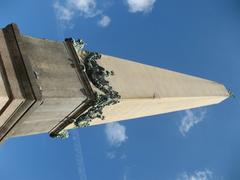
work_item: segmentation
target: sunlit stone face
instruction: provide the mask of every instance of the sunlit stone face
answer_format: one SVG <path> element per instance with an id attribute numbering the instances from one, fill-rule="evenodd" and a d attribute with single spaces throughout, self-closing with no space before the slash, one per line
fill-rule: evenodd
<path id="1" fill-rule="evenodd" d="M 0 112 L 1 110 L 7 102 L 9 99 L 5 88 L 3 79 L 1 73 L 0 74 Z"/>

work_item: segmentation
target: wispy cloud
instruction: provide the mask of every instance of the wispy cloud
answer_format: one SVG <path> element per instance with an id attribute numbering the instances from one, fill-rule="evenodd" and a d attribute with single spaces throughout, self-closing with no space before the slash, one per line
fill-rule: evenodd
<path id="1" fill-rule="evenodd" d="M 133 169 L 135 166 L 136 168 L 136 165 L 132 165 L 130 166 L 128 165 L 124 167 L 124 169 L 123 178 L 121 179 L 126 180 L 131 179 L 133 178 L 129 177 L 129 170 L 130 172 L 132 168 Z"/>
<path id="2" fill-rule="evenodd" d="M 73 17 L 74 12 L 73 11 L 72 12 L 70 8 L 66 7 L 65 7 L 62 5 L 61 5 L 58 1 L 54 3 L 54 10 L 55 8 L 57 18 L 61 21 L 70 21 Z"/>
<path id="3" fill-rule="evenodd" d="M 121 160 L 123 160 L 127 158 L 127 155 L 126 154 L 122 154 L 120 157 Z"/>
<path id="4" fill-rule="evenodd" d="M 66 0 L 68 6 L 73 10 L 74 10 L 78 13 L 80 13 L 80 15 L 87 18 L 96 16 L 97 15 L 100 13 L 100 9 L 99 11 L 96 7 L 96 1 L 94 0 Z"/>
<path id="5" fill-rule="evenodd" d="M 106 153 L 106 158 L 111 160 L 117 158 L 119 158 L 120 160 L 124 160 L 128 157 L 127 156 L 124 152 L 123 154 L 118 154 L 118 152 L 116 151 L 111 151 Z"/>
<path id="6" fill-rule="evenodd" d="M 75 17 L 92 18 L 97 16 L 101 16 L 102 17 L 100 21 L 99 22 L 101 23 L 101 27 L 105 27 L 109 25 L 111 21 L 110 17 L 106 16 L 101 9 L 97 8 L 97 4 L 96 0 L 65 0 L 61 1 L 59 0 L 55 0 L 55 2 L 53 6 L 55 10 L 57 19 L 61 21 L 62 23 L 67 24 L 65 23 L 70 23 L 73 19 Z"/>
<path id="7" fill-rule="evenodd" d="M 127 180 L 127 173 L 124 173 L 123 176 L 123 180 Z"/>
<path id="8" fill-rule="evenodd" d="M 197 110 L 187 110 L 185 111 L 185 115 L 183 117 L 181 121 L 181 126 L 180 124 L 179 130 L 184 137 L 188 132 L 189 132 L 192 127 L 200 122 L 205 118 L 206 114 L 206 109 L 199 109 Z"/>
<path id="9" fill-rule="evenodd" d="M 55 0 L 53 6 L 54 9 L 56 14 L 57 19 L 59 20 L 64 27 L 73 27 L 73 23 L 71 23 L 73 19 L 77 17 L 88 18 L 98 17 L 99 18 L 98 22 L 97 22 L 100 27 L 105 27 L 109 26 L 111 22 L 111 18 L 104 13 L 104 9 L 108 8 L 113 5 L 112 1 L 111 3 L 107 0 L 104 1 L 99 5 L 98 1 L 94 0 Z M 134 13 L 140 12 L 147 13 L 151 12 L 153 8 L 156 1 L 157 0 L 124 0 L 128 6 L 129 12 Z"/>
<path id="10" fill-rule="evenodd" d="M 107 159 L 114 159 L 116 156 L 116 152 L 114 151 L 110 152 L 107 152 L 106 155 Z"/>
<path id="11" fill-rule="evenodd" d="M 79 133 L 77 131 L 73 131 L 72 134 L 73 145 L 74 149 L 76 162 L 77 166 L 77 170 L 80 178 L 80 180 L 87 180 L 87 175 L 86 173 L 84 160 L 82 150 L 80 139 Z"/>
<path id="12" fill-rule="evenodd" d="M 105 129 L 105 133 L 108 141 L 110 145 L 117 147 L 119 146 L 127 140 L 126 130 L 125 126 L 124 126 L 117 122 L 113 122 L 115 123 L 110 123 L 106 125 Z"/>
<path id="13" fill-rule="evenodd" d="M 213 173 L 209 170 L 204 170 L 202 171 L 196 171 L 193 173 L 187 173 L 185 172 L 180 175 L 177 179 L 178 180 L 210 180 L 212 179 L 212 175 Z"/>
<path id="14" fill-rule="evenodd" d="M 152 11 L 154 4 L 157 1 L 155 0 L 126 0 L 129 10 L 129 12 L 135 13 L 138 12 L 142 12 L 147 13 L 151 11 Z"/>
<path id="15" fill-rule="evenodd" d="M 106 27 L 110 24 L 111 20 L 109 16 L 103 15 L 105 16 L 101 16 L 103 17 L 98 21 L 98 25 L 102 27 Z"/>

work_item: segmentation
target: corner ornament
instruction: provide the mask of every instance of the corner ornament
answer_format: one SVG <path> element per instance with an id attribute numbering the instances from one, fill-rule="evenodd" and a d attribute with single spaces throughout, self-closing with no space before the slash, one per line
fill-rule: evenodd
<path id="1" fill-rule="evenodd" d="M 98 118 L 104 120 L 103 109 L 107 106 L 113 105 L 119 103 L 119 100 L 121 97 L 117 91 L 113 90 L 112 86 L 110 86 L 109 82 L 106 78 L 114 75 L 114 71 L 109 71 L 104 68 L 97 63 L 97 61 L 101 59 L 101 54 L 100 54 L 96 52 L 92 52 L 84 51 L 83 49 L 85 44 L 84 44 L 83 40 L 77 39 L 79 40 L 76 40 L 72 39 L 72 44 L 77 54 L 84 53 L 84 57 L 82 57 L 83 63 L 85 68 L 85 72 L 90 82 L 99 90 L 98 92 L 94 91 L 95 97 L 93 101 L 92 106 L 91 106 L 83 113 L 80 116 L 73 120 L 75 127 L 85 127 L 89 126 L 91 121 L 96 118 Z M 60 131 L 56 137 L 65 138 L 69 137 L 68 130 L 64 129 Z"/>

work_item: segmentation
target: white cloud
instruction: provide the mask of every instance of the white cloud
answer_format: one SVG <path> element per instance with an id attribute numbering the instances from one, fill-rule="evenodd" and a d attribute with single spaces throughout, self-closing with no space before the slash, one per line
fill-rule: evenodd
<path id="1" fill-rule="evenodd" d="M 127 3 L 129 8 L 129 11 L 133 13 L 139 12 L 143 12 L 145 13 L 149 12 L 153 9 L 154 3 L 157 1 L 155 0 L 126 0 Z"/>
<path id="2" fill-rule="evenodd" d="M 125 126 L 124 126 L 117 122 L 113 122 L 115 123 L 110 123 L 106 125 L 105 131 L 107 139 L 110 144 L 110 145 L 115 146 L 119 146 L 124 142 L 127 140 L 126 130 Z"/>
<path id="3" fill-rule="evenodd" d="M 78 17 L 80 16 L 84 18 L 92 18 L 98 16 L 102 16 L 101 21 L 100 19 L 99 24 L 101 27 L 105 27 L 108 26 L 111 20 L 109 16 L 104 15 L 102 10 L 98 9 L 97 6 L 96 0 L 67 0 L 59 1 L 61 0 L 56 0 L 53 6 L 55 10 L 57 19 L 61 21 L 63 23 L 70 23 L 74 17 Z"/>
<path id="4" fill-rule="evenodd" d="M 67 6 L 74 11 L 76 11 L 76 13 L 81 13 L 79 14 L 85 17 L 93 17 L 99 14 L 100 12 L 100 10 L 97 10 L 96 7 L 96 1 L 94 0 L 66 0 Z"/>
<path id="5" fill-rule="evenodd" d="M 55 8 L 57 18 L 62 21 L 70 21 L 72 19 L 73 15 L 73 11 L 70 11 L 72 10 L 68 8 L 63 6 L 57 1 L 58 2 L 54 3 L 54 10 Z"/>
<path id="6" fill-rule="evenodd" d="M 53 6 L 56 12 L 57 17 L 59 20 L 66 21 L 71 21 L 74 16 L 82 16 L 86 18 L 94 17 L 100 13 L 100 10 L 96 9 L 96 4 L 95 0 L 65 0 L 60 2 L 60 0 L 56 0 Z"/>
<path id="7" fill-rule="evenodd" d="M 98 21 L 99 26 L 103 27 L 107 27 L 110 23 L 111 21 L 110 17 L 109 17 L 105 15 L 103 16 L 102 17 L 99 21 L 99 23 Z"/>
<path id="8" fill-rule="evenodd" d="M 180 175 L 177 179 L 178 180 L 208 180 L 212 179 L 212 174 L 213 174 L 212 172 L 208 170 L 203 170 L 205 171 L 196 171 L 193 173 L 187 173 L 185 172 Z"/>
<path id="9" fill-rule="evenodd" d="M 185 114 L 181 121 L 181 125 L 180 125 L 179 129 L 182 135 L 184 136 L 189 132 L 192 127 L 200 122 L 205 118 L 206 114 L 206 110 L 204 109 L 199 109 L 197 110 L 187 110 L 186 109 Z"/>

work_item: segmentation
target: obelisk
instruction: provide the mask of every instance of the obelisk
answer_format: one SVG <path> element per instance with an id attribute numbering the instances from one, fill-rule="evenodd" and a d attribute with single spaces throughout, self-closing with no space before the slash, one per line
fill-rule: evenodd
<path id="1" fill-rule="evenodd" d="M 216 82 L 155 67 L 142 64 L 136 62 L 88 51 L 85 50 L 83 41 L 71 39 L 67 39 L 63 42 L 54 41 L 26 36 L 21 34 L 15 24 L 11 24 L 0 30 L 0 134 L 0 140 L 15 136 L 22 136 L 48 132 L 51 137 L 62 137 L 66 136 L 66 130 L 72 128 L 106 123 L 116 121 L 125 120 L 177 111 L 220 103 L 229 96 L 228 90 L 223 85 Z"/>

